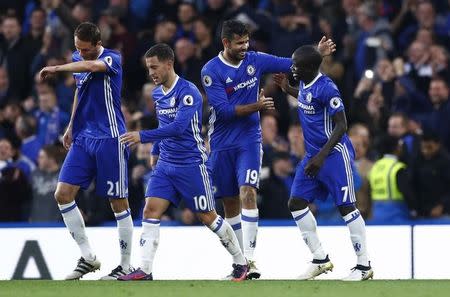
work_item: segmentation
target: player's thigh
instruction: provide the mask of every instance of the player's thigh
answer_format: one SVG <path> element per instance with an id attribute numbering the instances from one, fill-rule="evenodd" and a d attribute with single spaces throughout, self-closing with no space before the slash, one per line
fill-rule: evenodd
<path id="1" fill-rule="evenodd" d="M 174 182 L 167 173 L 167 168 L 159 162 L 153 171 L 149 180 L 147 186 L 145 194 L 146 200 L 146 205 L 144 209 L 144 218 L 146 213 L 146 209 L 149 213 L 155 210 L 153 206 L 157 207 L 158 205 L 163 203 L 152 202 L 152 197 L 156 197 L 159 199 L 167 201 L 169 206 L 171 204 L 178 206 L 180 199 L 174 186 Z"/>
<path id="2" fill-rule="evenodd" d="M 238 180 L 239 187 L 246 186 L 255 188 L 259 188 L 260 172 L 262 161 L 262 147 L 260 143 L 253 143 L 241 148 L 240 148 L 237 156 L 236 173 Z"/>
<path id="3" fill-rule="evenodd" d="M 344 147 L 340 147 L 338 152 L 331 155 L 324 161 L 323 169 L 319 175 L 320 180 L 324 183 L 329 192 L 334 199 L 336 205 L 339 206 L 352 204 L 356 202 L 355 190 L 354 186 L 353 175 L 352 156 L 348 150 Z"/>
<path id="4" fill-rule="evenodd" d="M 215 151 L 211 152 L 210 156 L 207 163 L 208 170 L 211 175 L 213 189 L 215 198 L 231 197 L 239 195 L 239 188 L 235 172 L 236 164 L 236 149 L 230 149 L 232 150 Z"/>
<path id="5" fill-rule="evenodd" d="M 304 172 L 304 168 L 309 159 L 304 158 L 301 163 L 297 166 L 294 179 L 291 190 L 291 199 L 301 199 L 305 200 L 309 203 L 313 202 L 317 198 L 321 199 L 327 195 L 326 189 L 324 188 L 322 184 L 317 178 L 313 178 L 306 176 Z"/>
<path id="6" fill-rule="evenodd" d="M 95 159 L 89 152 L 88 148 L 86 144 L 85 139 L 76 139 L 72 145 L 62 165 L 59 176 L 58 182 L 80 187 L 83 189 L 87 189 L 95 175 L 96 170 L 96 166 Z"/>
<path id="7" fill-rule="evenodd" d="M 120 198 L 128 198 L 128 170 L 127 165 L 129 154 L 129 149 L 123 144 L 119 142 L 118 138 L 109 138 L 107 139 L 100 139 L 93 142 L 96 158 L 97 173 L 96 180 L 96 192 L 99 196 L 111 198 L 115 199 Z"/>
<path id="8" fill-rule="evenodd" d="M 215 202 L 211 185 L 212 181 L 206 167 L 203 163 L 199 165 L 177 168 L 177 170 L 172 172 L 171 177 L 173 179 L 175 188 L 186 204 L 187 207 L 196 213 L 201 212 L 209 212 L 215 209 Z"/>

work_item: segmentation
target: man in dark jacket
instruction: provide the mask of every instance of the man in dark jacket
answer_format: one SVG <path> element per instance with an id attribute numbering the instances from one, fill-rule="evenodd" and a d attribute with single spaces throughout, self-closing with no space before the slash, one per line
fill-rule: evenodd
<path id="1" fill-rule="evenodd" d="M 443 148 L 437 135 L 433 133 L 425 133 L 422 138 L 421 143 L 421 155 L 418 160 L 413 172 L 413 184 L 416 194 L 418 202 L 418 215 L 420 216 L 436 218 L 441 216 L 449 211 L 450 197 L 450 158 L 446 150 Z"/>

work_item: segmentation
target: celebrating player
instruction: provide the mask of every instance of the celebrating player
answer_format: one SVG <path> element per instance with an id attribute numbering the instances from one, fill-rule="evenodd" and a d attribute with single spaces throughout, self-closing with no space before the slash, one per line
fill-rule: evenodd
<path id="1" fill-rule="evenodd" d="M 369 262 L 366 244 L 365 223 L 355 205 L 356 199 L 352 171 L 352 163 L 354 159 L 354 150 L 346 133 L 347 125 L 343 103 L 337 87 L 329 77 L 320 73 L 319 68 L 323 58 L 314 46 L 302 46 L 295 51 L 292 57 L 293 61 L 292 72 L 295 79 L 300 82 L 299 89 L 289 86 L 285 76 L 275 75 L 275 81 L 285 91 L 298 98 L 298 104 L 299 116 L 304 135 L 306 155 L 297 168 L 288 205 L 294 219 L 301 232 L 303 238 L 313 255 L 313 261 L 299 279 L 312 279 L 321 274 L 332 270 L 333 265 L 322 247 L 316 232 L 317 224 L 315 219 L 307 205 L 317 199 L 323 199 L 331 195 L 349 229 L 351 239 L 357 258 L 357 264 L 349 275 L 344 280 L 355 281 L 373 278 L 373 271 Z"/>
<path id="2" fill-rule="evenodd" d="M 218 236 L 223 245 L 233 257 L 233 267 L 232 280 L 237 281 L 245 280 L 248 269 L 247 262 L 243 255 L 231 226 L 215 213 L 211 181 L 205 163 L 207 159 L 206 150 L 201 137 L 202 97 L 196 86 L 190 82 L 179 77 L 174 70 L 174 52 L 167 44 L 157 44 L 149 49 L 145 55 L 146 64 L 149 71 L 149 75 L 158 86 L 153 92 L 160 127 L 154 130 L 146 130 L 138 132 L 130 132 L 121 136 L 121 142 L 125 144 L 145 143 L 159 141 L 159 158 L 148 185 L 146 193 L 146 202 L 143 214 L 142 231 L 140 242 L 142 257 L 141 267 L 135 271 L 125 276 L 119 277 L 119 280 L 129 281 L 136 280 L 153 280 L 152 265 L 159 241 L 160 218 L 171 204 L 177 205 L 182 199 L 190 209 L 197 214 L 198 219 Z"/>
<path id="3" fill-rule="evenodd" d="M 216 57 L 210 60 L 202 69 L 202 81 L 211 109 L 209 134 L 211 150 L 210 160 L 208 164 L 211 169 L 216 198 L 222 198 L 226 219 L 230 224 L 235 232 L 245 256 L 249 261 L 250 268 L 248 278 L 255 279 L 260 277 L 260 273 L 255 264 L 254 255 L 256 244 L 258 224 L 258 212 L 256 200 L 256 190 L 259 185 L 260 170 L 262 157 L 261 132 L 259 120 L 259 111 L 274 109 L 273 99 L 262 96 L 258 99 L 258 90 L 261 77 L 264 73 L 289 72 L 292 62 L 290 58 L 282 58 L 258 52 L 248 52 L 249 42 L 249 31 L 244 23 L 234 20 L 228 20 L 223 23 L 221 35 L 224 50 Z M 335 48 L 334 42 L 322 38 L 319 47 L 324 55 L 331 54 Z"/>
<path id="4" fill-rule="evenodd" d="M 63 137 L 63 144 L 69 151 L 61 170 L 55 196 L 65 223 L 70 233 L 80 248 L 82 256 L 79 260 L 75 269 L 66 279 L 78 279 L 87 273 L 100 269 L 100 263 L 92 249 L 85 231 L 84 221 L 74 199 L 80 187 L 86 189 L 95 177 L 96 183 L 96 193 L 100 196 L 108 197 L 117 221 L 121 259 L 120 265 L 102 279 L 115 279 L 120 275 L 124 275 L 130 272 L 130 259 L 132 240 L 133 224 L 128 203 L 127 169 L 128 149 L 119 142 L 119 136 L 124 133 L 126 129 L 120 103 L 122 76 L 121 57 L 119 53 L 102 47 L 99 27 L 93 24 L 86 22 L 80 24 L 75 31 L 74 37 L 76 50 L 73 54 L 73 62 L 68 64 L 46 67 L 42 69 L 39 75 L 42 80 L 58 72 L 72 72 L 76 81 L 76 88 L 71 118 L 68 128 Z"/>

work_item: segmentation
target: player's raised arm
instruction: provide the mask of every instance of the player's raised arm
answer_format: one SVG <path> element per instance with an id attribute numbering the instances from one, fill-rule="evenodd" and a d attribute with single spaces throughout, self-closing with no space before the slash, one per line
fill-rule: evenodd
<path id="1" fill-rule="evenodd" d="M 106 64 L 100 60 L 95 60 L 93 61 L 80 61 L 64 64 L 63 65 L 49 66 L 45 67 L 40 71 L 39 76 L 41 80 L 45 80 L 49 75 L 59 72 L 106 72 L 107 68 Z"/>
<path id="2" fill-rule="evenodd" d="M 288 94 L 296 98 L 298 97 L 299 90 L 298 87 L 293 87 L 295 86 L 290 85 L 287 74 L 282 73 L 278 73 L 273 75 L 273 79 L 276 85 L 277 85 L 281 88 L 283 92 Z"/>
<path id="3" fill-rule="evenodd" d="M 116 75 L 121 69 L 120 55 L 114 54 L 109 55 L 99 60 L 99 57 L 105 49 L 102 46 L 100 32 L 97 27 L 91 27 L 85 26 L 77 28 L 74 34 L 75 35 L 74 39 L 76 50 L 73 55 L 73 62 L 65 64 L 45 67 L 40 71 L 39 76 L 41 80 L 45 80 L 50 75 L 60 72 L 69 72 L 73 73 L 88 72 L 108 72 Z"/>
<path id="4" fill-rule="evenodd" d="M 317 48 L 318 50 L 322 56 L 323 57 L 330 55 L 334 52 L 336 51 L 336 44 L 331 40 L 333 39 L 327 39 L 326 36 L 323 36 L 319 42 Z"/>

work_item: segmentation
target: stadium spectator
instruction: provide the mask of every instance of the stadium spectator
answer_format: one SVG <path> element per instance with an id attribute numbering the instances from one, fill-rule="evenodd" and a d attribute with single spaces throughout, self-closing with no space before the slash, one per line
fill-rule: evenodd
<path id="1" fill-rule="evenodd" d="M 22 143 L 20 150 L 25 156 L 31 160 L 36 164 L 37 164 L 39 152 L 43 144 L 38 138 L 36 134 L 36 120 L 34 117 L 27 115 L 22 115 L 16 120 L 15 125 L 15 132 L 21 141 Z"/>
<path id="2" fill-rule="evenodd" d="M 176 61 L 175 68 L 178 74 L 182 77 L 192 82 L 196 85 L 200 85 L 200 73 L 202 66 L 202 61 L 196 56 L 196 52 L 195 45 L 190 39 L 185 37 L 181 37 L 176 41 L 175 46 L 175 53 Z"/>
<path id="3" fill-rule="evenodd" d="M 382 141 L 380 150 L 383 155 L 383 157 L 375 162 L 368 174 L 370 186 L 370 194 L 372 201 L 372 219 L 379 222 L 388 221 L 390 222 L 401 221 L 409 218 L 410 213 L 409 208 L 414 216 L 417 208 L 415 197 L 410 185 L 410 176 L 407 171 L 407 165 L 399 161 L 402 149 L 398 138 L 390 136 L 385 136 Z"/>
<path id="4" fill-rule="evenodd" d="M 43 92 L 38 95 L 39 105 L 39 109 L 35 112 L 35 116 L 38 122 L 37 135 L 40 142 L 45 145 L 55 143 L 59 137 L 64 131 L 69 122 L 70 118 L 68 114 L 61 110 L 57 105 L 57 100 L 55 92 L 52 88 L 47 92 Z"/>
<path id="5" fill-rule="evenodd" d="M 368 174 L 374 164 L 367 156 L 370 143 L 370 137 L 368 128 L 364 124 L 358 123 L 351 126 L 348 133 L 353 146 L 355 150 L 355 168 L 361 181 L 360 186 L 356 191 L 356 205 L 364 219 L 367 219 L 371 217 L 372 208 L 369 190 L 369 185 Z"/>
<path id="6" fill-rule="evenodd" d="M 272 159 L 269 178 L 262 179 L 260 187 L 260 201 L 258 201 L 258 206 L 260 213 L 260 218 L 265 219 L 286 219 L 290 218 L 290 213 L 286 205 L 290 195 L 290 192 L 293 180 L 294 166 L 290 159 L 290 154 L 286 152 L 277 152 L 273 155 Z"/>
<path id="7" fill-rule="evenodd" d="M 33 57 L 30 51 L 30 46 L 22 36 L 21 38 L 21 26 L 17 17 L 13 16 L 6 16 L 2 21 L 1 25 L 0 46 L 0 66 L 7 68 L 10 86 L 13 92 L 17 94 L 19 100 L 23 100 L 29 94 L 31 87 L 30 74 L 29 74 L 31 62 Z"/>
<path id="8" fill-rule="evenodd" d="M 379 60 L 388 56 L 393 50 L 394 46 L 388 23 L 383 19 L 378 17 L 374 6 L 369 2 L 365 2 L 358 7 L 357 12 L 357 20 L 361 30 L 357 39 L 354 59 L 355 71 L 355 77 L 359 80 L 363 75 L 365 70 L 373 68 Z"/>
<path id="9" fill-rule="evenodd" d="M 45 146 L 39 151 L 38 168 L 32 173 L 32 191 L 33 189 L 29 222 L 49 222 L 62 221 L 61 214 L 57 205 L 54 200 L 54 193 L 56 189 L 60 167 L 64 158 L 64 153 L 62 147 L 50 145 L 52 146 Z"/>
<path id="10" fill-rule="evenodd" d="M 439 137 L 443 146 L 450 152 L 450 111 L 449 90 L 448 83 L 441 78 L 437 77 L 431 81 L 428 93 L 430 102 L 433 106 L 433 110 L 430 112 L 423 115 L 423 119 L 422 123 L 424 130 L 430 130 L 435 132 Z"/>
<path id="11" fill-rule="evenodd" d="M 434 133 L 426 132 L 422 137 L 420 144 L 420 149 L 421 153 L 415 166 L 413 172 L 413 181 L 412 185 L 417 197 L 417 208 L 418 216 L 428 218 L 437 218 L 441 217 L 445 214 L 449 214 L 450 198 L 450 158 L 447 152 L 442 146 L 439 137 Z"/>

